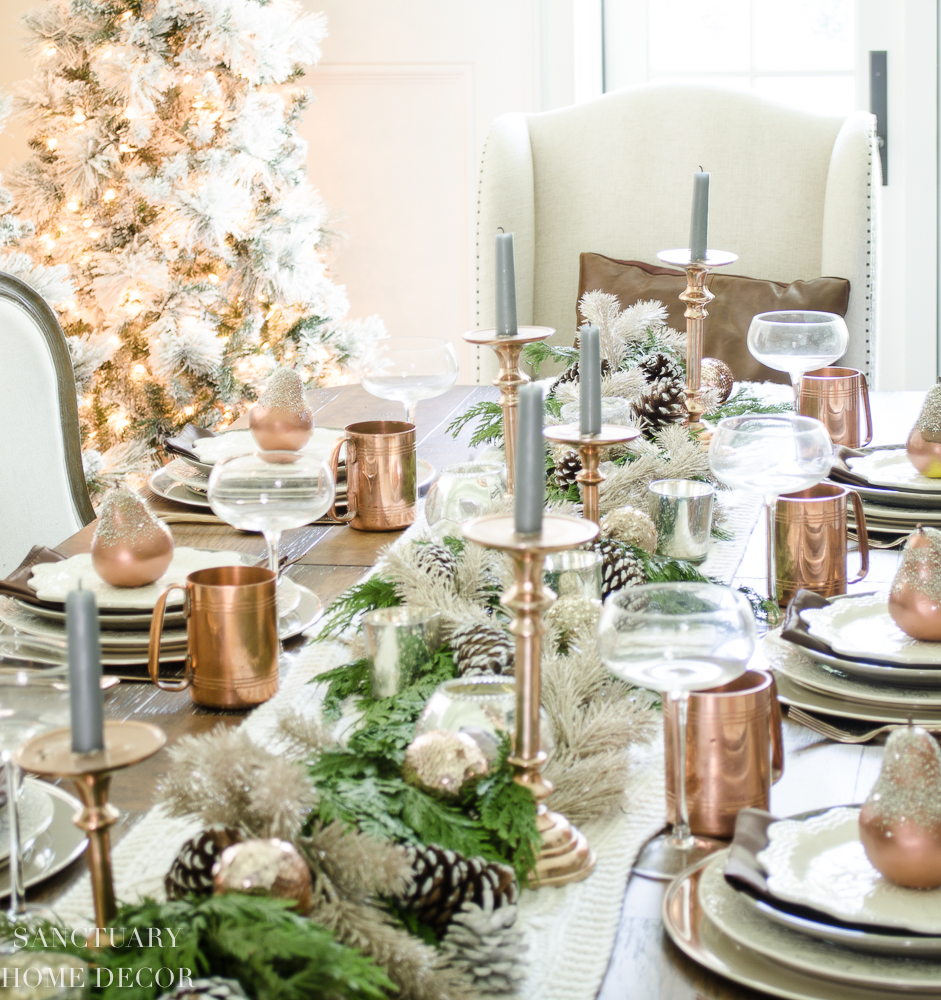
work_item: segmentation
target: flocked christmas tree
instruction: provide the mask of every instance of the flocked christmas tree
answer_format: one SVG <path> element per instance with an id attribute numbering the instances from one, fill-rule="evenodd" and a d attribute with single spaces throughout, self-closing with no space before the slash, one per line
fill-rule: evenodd
<path id="1" fill-rule="evenodd" d="M 324 254 L 328 222 L 324 204 L 306 178 L 306 144 L 297 132 L 309 94 L 297 84 L 306 67 L 316 62 L 326 27 L 323 15 L 306 13 L 295 0 L 52 0 L 25 16 L 38 73 L 21 90 L 20 109 L 29 120 L 31 156 L 9 176 L 18 212 L 36 225 L 23 248 L 47 265 L 68 263 L 75 291 L 62 312 L 79 390 L 87 453 L 142 442 L 152 448 L 188 421 L 215 427 L 227 425 L 279 362 L 293 365 L 307 384 L 338 384 L 355 378 L 357 360 L 385 330 L 377 317 L 351 322 L 345 290 L 331 282 Z"/>

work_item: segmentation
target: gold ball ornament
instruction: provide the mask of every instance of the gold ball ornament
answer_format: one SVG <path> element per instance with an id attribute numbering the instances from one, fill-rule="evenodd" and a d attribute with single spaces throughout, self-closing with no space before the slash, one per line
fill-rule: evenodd
<path id="1" fill-rule="evenodd" d="M 652 555 L 656 553 L 658 542 L 658 531 L 649 514 L 632 506 L 625 506 L 613 510 L 603 517 L 600 523 L 600 533 L 602 538 L 611 538 L 640 548 Z"/>
<path id="2" fill-rule="evenodd" d="M 94 570 L 106 582 L 117 587 L 138 587 L 154 583 L 166 572 L 173 558 L 174 539 L 166 525 L 157 518 L 138 494 L 123 487 L 117 487 L 108 491 L 104 498 L 91 544 L 91 557 Z"/>
<path id="3" fill-rule="evenodd" d="M 918 889 L 931 889 L 941 886 L 941 751 L 933 737 L 920 727 L 909 726 L 892 733 L 886 743 L 882 770 L 878 780 L 860 813 L 859 824 L 860 839 L 869 860 L 882 875 L 898 885 Z"/>
<path id="4" fill-rule="evenodd" d="M 730 367 L 723 360 L 707 357 L 703 357 L 701 361 L 701 368 L 700 383 L 702 388 L 712 388 L 718 391 L 719 403 L 723 403 L 731 396 L 734 380 L 734 376 Z"/>
<path id="5" fill-rule="evenodd" d="M 906 448 L 909 459 L 918 471 L 923 475 L 930 478 L 941 478 L 941 383 L 929 389 L 919 417 L 906 442 Z"/>
<path id="6" fill-rule="evenodd" d="M 889 594 L 888 609 L 891 616 L 901 630 L 915 639 L 930 641 L 941 641 L 941 531 L 919 525 L 906 541 L 901 560 Z"/>
<path id="7" fill-rule="evenodd" d="M 407 747 L 402 771 L 403 777 L 409 783 L 446 798 L 456 798 L 467 783 L 485 776 L 488 770 L 487 756 L 475 740 L 464 733 L 441 730 L 433 730 L 417 737 Z"/>
<path id="8" fill-rule="evenodd" d="M 313 413 L 306 401 L 301 380 L 293 370 L 279 367 L 271 376 L 264 391 L 249 413 L 249 425 L 256 442 L 265 451 L 297 451 L 303 448 L 311 438 L 314 425 Z"/>
<path id="9" fill-rule="evenodd" d="M 293 909 L 302 914 L 308 913 L 312 906 L 312 881 L 309 865 L 290 842 L 274 839 L 254 839 L 235 844 L 225 849 L 213 868 L 213 881 L 215 894 L 239 893 L 291 900 L 295 903 Z"/>

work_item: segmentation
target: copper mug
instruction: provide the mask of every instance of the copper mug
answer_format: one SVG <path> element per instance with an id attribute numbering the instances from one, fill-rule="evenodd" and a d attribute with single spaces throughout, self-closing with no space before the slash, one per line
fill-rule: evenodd
<path id="1" fill-rule="evenodd" d="M 775 514 L 775 567 L 779 600 L 782 605 L 787 604 L 799 589 L 809 590 L 823 597 L 845 594 L 847 590 L 847 498 L 852 497 L 859 545 L 860 571 L 851 583 L 858 582 L 867 576 L 869 565 L 869 543 L 861 498 L 855 491 L 835 483 L 821 483 L 806 490 L 778 497 Z"/>
<path id="2" fill-rule="evenodd" d="M 737 813 L 744 808 L 769 809 L 771 785 L 783 775 L 784 759 L 781 713 L 774 677 L 768 671 L 753 669 L 724 686 L 690 694 L 688 715 L 686 788 L 691 830 L 694 834 L 722 838 L 732 838 Z M 667 819 L 675 823 L 675 788 L 674 735 L 676 704 L 664 698 L 664 718 L 666 753 Z"/>
<path id="3" fill-rule="evenodd" d="M 834 444 L 854 448 L 870 444 L 873 432 L 867 381 L 863 373 L 855 369 L 843 367 L 827 367 L 806 373 L 801 378 L 799 390 L 799 414 L 819 419 L 826 426 Z M 860 409 L 865 417 L 866 429 L 865 441 L 860 438 Z"/>
<path id="4" fill-rule="evenodd" d="M 400 421 L 367 421 L 347 425 L 344 436 L 337 441 L 331 457 L 331 467 L 336 480 L 341 448 L 346 445 L 347 515 L 338 515 L 335 504 L 330 513 L 331 517 L 349 523 L 353 528 L 366 531 L 387 531 L 403 529 L 412 524 L 416 518 L 417 472 L 415 425 Z"/>
<path id="5" fill-rule="evenodd" d="M 174 583 L 162 593 L 156 604 L 150 630 L 149 675 L 154 684 L 165 690 L 180 691 L 189 688 L 193 701 L 202 706 L 229 709 L 248 708 L 270 699 L 278 690 L 280 649 L 275 575 L 271 570 L 247 566 L 226 566 L 195 571 L 187 576 L 185 587 Z M 187 651 L 184 676 L 179 682 L 160 679 L 159 649 L 167 598 L 173 590 L 184 590 L 184 607 L 187 624 Z"/>

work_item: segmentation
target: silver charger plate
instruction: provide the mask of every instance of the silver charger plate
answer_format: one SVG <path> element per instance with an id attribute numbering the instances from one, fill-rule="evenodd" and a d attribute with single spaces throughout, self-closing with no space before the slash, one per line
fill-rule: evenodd
<path id="1" fill-rule="evenodd" d="M 941 688 L 941 670 L 933 668 L 914 668 L 868 663 L 846 659 L 801 646 L 797 646 L 801 653 L 818 662 L 834 668 L 850 676 L 888 685 Z"/>
<path id="2" fill-rule="evenodd" d="M 48 829 L 54 818 L 54 804 L 52 799 L 47 793 L 48 785 L 35 781 L 26 781 L 18 802 L 18 814 L 21 842 L 25 845 L 29 845 Z M 0 861 L 7 862 L 10 854 L 10 835 L 9 810 L 4 806 L 0 812 Z"/>
<path id="3" fill-rule="evenodd" d="M 874 704 L 855 701 L 844 697 L 838 697 L 805 687 L 783 674 L 775 672 L 779 702 L 809 711 L 840 717 L 880 723 L 907 725 L 910 719 L 914 724 L 934 728 L 941 727 L 941 709 L 925 708 L 918 706 L 903 708 L 890 705 Z"/>
<path id="4" fill-rule="evenodd" d="M 206 496 L 189 488 L 186 484 L 185 478 L 175 474 L 173 467 L 182 459 L 176 459 L 172 462 L 154 471 L 148 479 L 148 486 L 154 494 L 163 498 L 207 511 L 212 510 Z"/>
<path id="5" fill-rule="evenodd" d="M 152 611 L 119 613 L 99 610 L 99 625 L 102 630 L 119 630 L 134 629 L 148 631 L 152 620 Z M 30 604 L 15 598 L 14 602 L 18 607 L 42 618 L 57 622 L 64 623 L 66 619 L 64 604 L 61 609 Z M 164 619 L 165 628 L 185 627 L 185 614 L 180 610 L 167 609 Z"/>
<path id="6" fill-rule="evenodd" d="M 863 986 L 904 990 L 916 993 L 938 993 L 941 989 L 941 963 L 926 957 L 888 955 L 881 952 L 869 953 L 820 940 L 768 919 L 745 901 L 748 897 L 729 886 L 723 875 L 728 851 L 723 851 L 709 860 L 699 881 L 699 901 L 704 913 L 721 932 L 744 948 L 753 950 L 767 958 L 815 977 Z"/>
<path id="7" fill-rule="evenodd" d="M 882 988 L 871 989 L 812 976 L 769 959 L 748 948 L 743 948 L 722 932 L 703 912 L 698 893 L 701 874 L 713 858 L 709 857 L 688 869 L 670 884 L 665 895 L 662 910 L 664 928 L 678 948 L 699 965 L 734 982 L 785 1000 L 911 1000 L 911 991 Z"/>
<path id="8" fill-rule="evenodd" d="M 22 870 L 25 888 L 31 888 L 66 868 L 83 854 L 87 846 L 85 834 L 73 823 L 73 816 L 83 808 L 79 800 L 59 787 L 27 777 L 24 781 L 29 785 L 39 785 L 50 797 L 53 804 L 53 815 L 49 827 L 36 838 L 31 848 L 24 854 Z M 0 867 L 0 898 L 8 896 L 10 887 L 8 866 Z"/>

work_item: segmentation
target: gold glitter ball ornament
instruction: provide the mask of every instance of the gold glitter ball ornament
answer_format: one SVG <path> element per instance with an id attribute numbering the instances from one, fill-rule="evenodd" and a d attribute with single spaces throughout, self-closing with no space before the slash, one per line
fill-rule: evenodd
<path id="1" fill-rule="evenodd" d="M 920 727 L 910 726 L 892 733 L 886 743 L 882 769 L 878 780 L 859 815 L 860 839 L 869 860 L 880 873 L 894 883 L 914 889 L 931 889 L 941 886 L 941 751 L 933 737 Z"/>
<path id="2" fill-rule="evenodd" d="M 611 538 L 640 548 L 652 555 L 656 552 L 658 543 L 657 529 L 653 521 L 646 512 L 631 506 L 626 506 L 613 510 L 603 517 L 600 523 L 600 534 L 602 538 Z"/>
<path id="3" fill-rule="evenodd" d="M 889 594 L 888 609 L 891 616 L 901 630 L 915 639 L 930 641 L 941 641 L 941 531 L 919 525 L 906 541 L 898 569 Z"/>
<path id="4" fill-rule="evenodd" d="M 919 472 L 929 478 L 941 478 L 941 383 L 929 389 L 919 417 L 906 442 L 906 448 L 909 459 Z"/>
<path id="5" fill-rule="evenodd" d="M 437 730 L 433 730 L 415 738 L 407 747 L 402 771 L 403 777 L 409 783 L 446 798 L 456 798 L 467 783 L 484 776 L 488 770 L 488 760 L 480 746 L 468 734 Z"/>
<path id="6" fill-rule="evenodd" d="M 91 557 L 94 570 L 106 582 L 117 587 L 138 587 L 154 583 L 166 572 L 172 560 L 174 551 L 174 539 L 166 525 L 155 516 L 145 502 L 137 493 L 122 487 L 117 487 L 108 491 L 104 498 L 91 544 Z"/>
<path id="7" fill-rule="evenodd" d="M 703 356 L 701 363 L 701 370 L 700 383 L 702 388 L 712 388 L 718 391 L 719 403 L 725 403 L 731 394 L 734 381 L 734 376 L 730 367 L 722 360 Z"/>
<path id="8" fill-rule="evenodd" d="M 295 903 L 293 909 L 302 914 L 308 913 L 312 906 L 312 881 L 309 866 L 294 846 L 290 842 L 274 839 L 254 839 L 235 844 L 225 849 L 213 868 L 214 893 L 218 894 L 239 893 L 291 900 Z"/>

